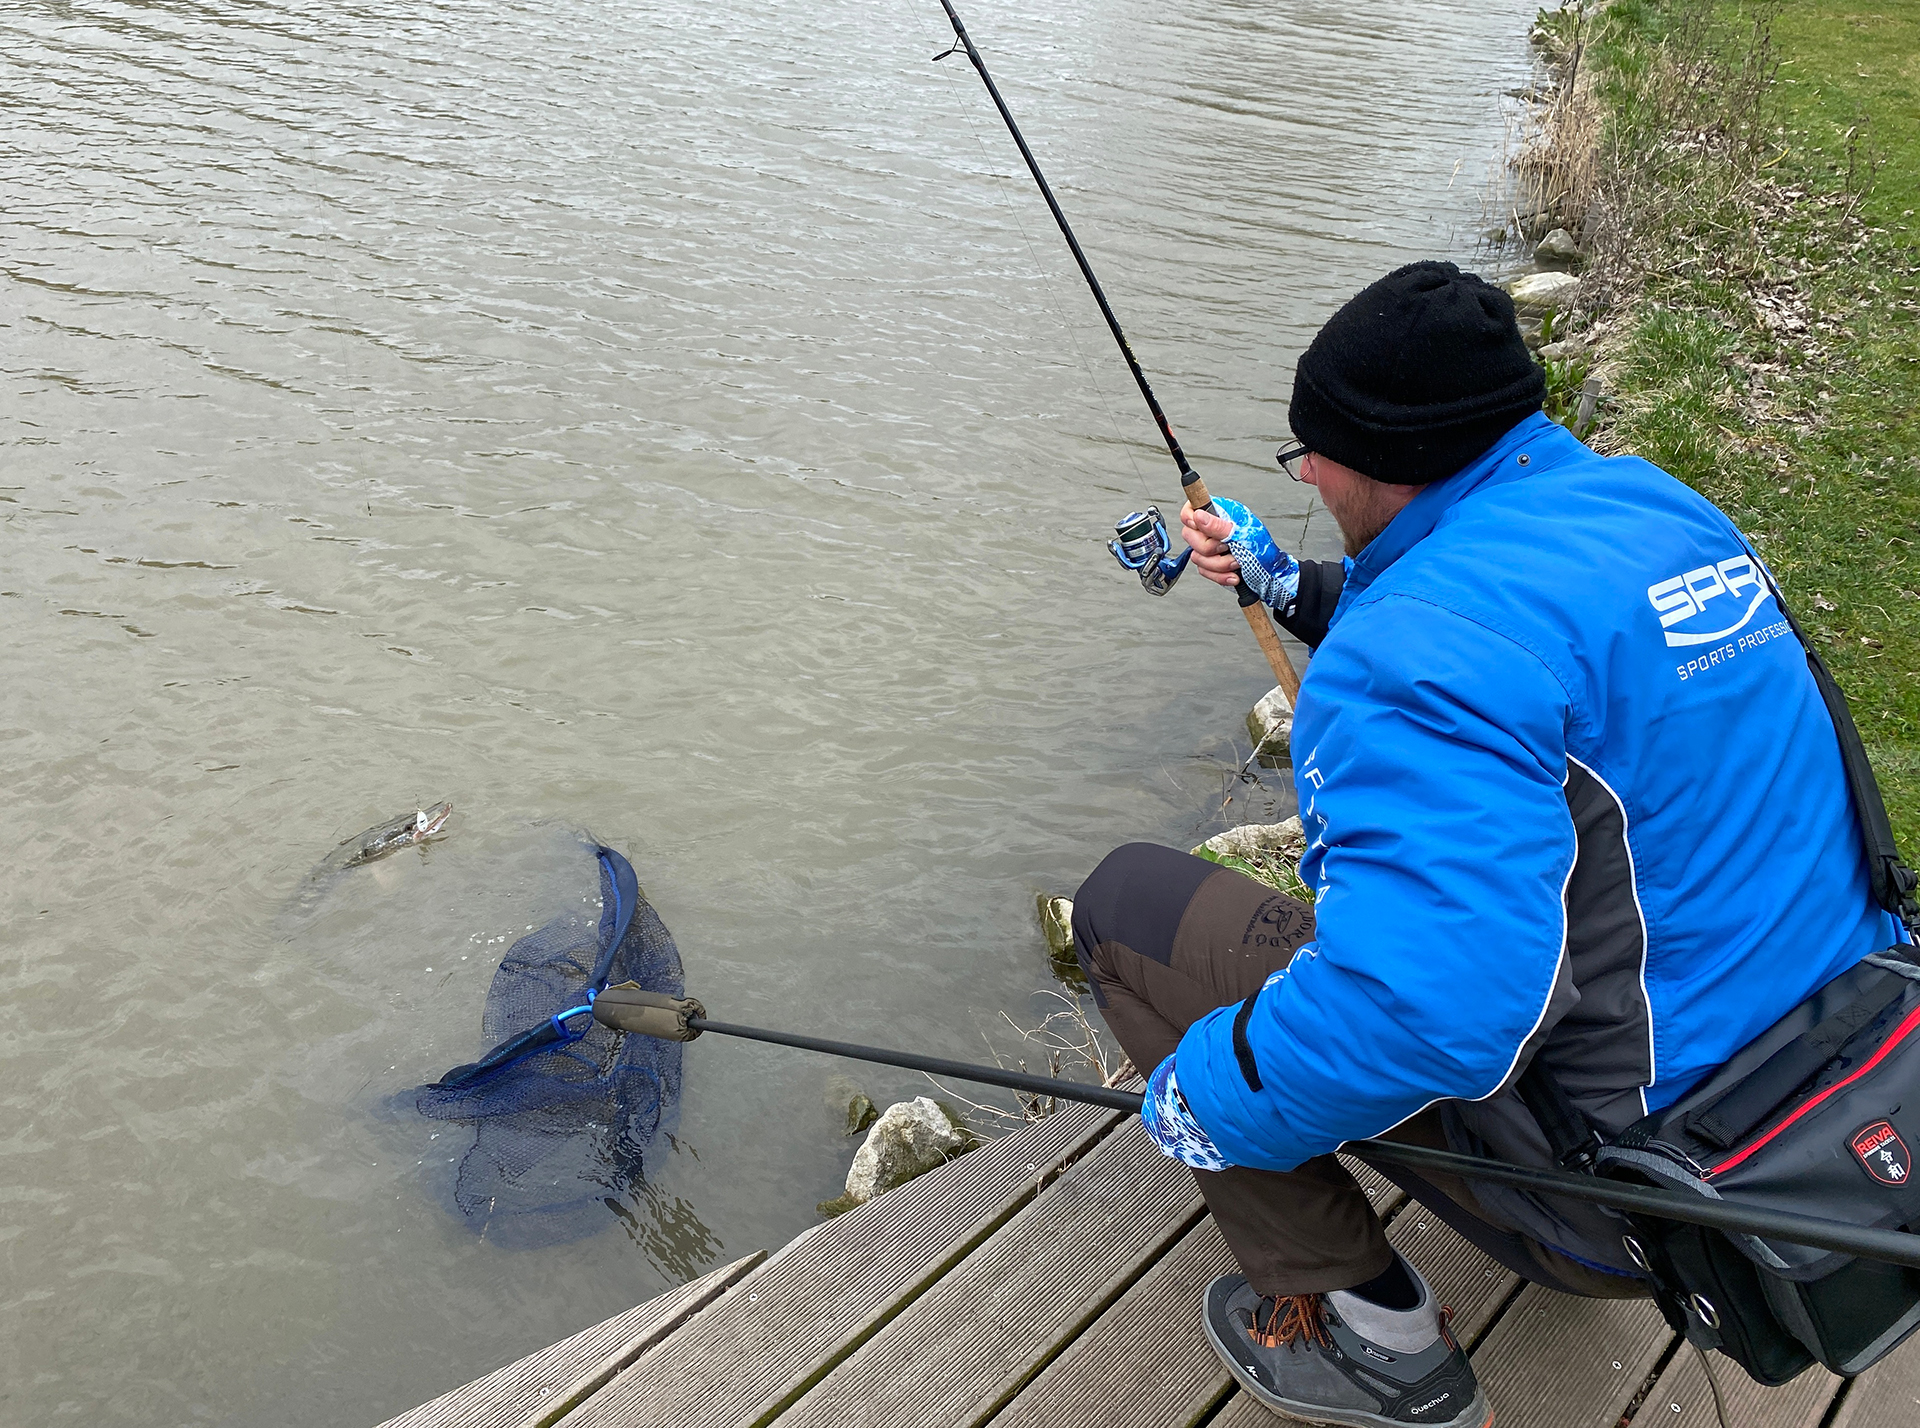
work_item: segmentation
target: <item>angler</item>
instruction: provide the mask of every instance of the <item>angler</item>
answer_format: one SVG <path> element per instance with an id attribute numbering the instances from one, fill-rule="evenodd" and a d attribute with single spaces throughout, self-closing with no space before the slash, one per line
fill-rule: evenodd
<path id="1" fill-rule="evenodd" d="M 1483 1426 L 1492 1412 L 1420 1271 L 1397 1252 L 1334 1149 L 1364 1136 L 1618 1178 L 1888 1229 L 1920 1221 L 1909 1148 L 1920 1143 L 1920 967 L 1908 959 L 1913 889 L 1843 699 L 1799 633 L 1753 546 L 1708 500 L 1640 458 L 1600 458 L 1541 412 L 1544 388 L 1505 293 L 1448 263 L 1420 262 L 1387 275 L 1338 310 L 1299 360 L 1280 466 L 1316 489 L 1344 535 L 1346 561 L 1295 563 L 1241 503 L 1180 514 L 1192 565 L 1213 582 L 1248 590 L 1314 652 L 1292 731 L 1311 907 L 1186 852 L 1134 843 L 1109 854 L 1074 898 L 1075 945 L 1109 1027 L 1149 1078 L 1143 1120 L 1161 1149 L 1190 1165 L 1240 1269 L 1206 1290 L 1200 1327 L 1247 1391 L 1284 1414 L 1328 1424 Z M 1387 1164 L 1386 1172 L 1451 1226 L 1528 1281 L 1587 1297 L 1655 1296 L 1675 1326 L 1773 1384 L 1818 1360 L 1845 1374 L 1864 1370 L 1920 1324 L 1920 1278 L 1838 1253 L 1647 1218 L 1586 1202 Z"/>
<path id="2" fill-rule="evenodd" d="M 1192 1168 L 1241 1271 L 1208 1287 L 1201 1327 L 1245 1390 L 1280 1413 L 1323 1423 L 1484 1428 L 1492 1413 L 1423 1278 L 1388 1244 L 1377 1216 L 1332 1152 L 1347 1142 L 1463 1235 L 1528 1280 L 1573 1294 L 1654 1297 L 1672 1326 L 1774 1385 L 1818 1361 L 1845 1375 L 1865 1370 L 1920 1325 L 1920 1277 L 1896 1267 L 1920 1208 L 1909 1147 L 1920 1132 L 1920 965 L 1909 956 L 1920 909 L 1847 705 L 1746 538 L 1707 500 L 1641 459 L 1600 459 L 1541 412 L 1545 388 L 1504 293 L 1448 263 L 1414 263 L 1373 284 L 1335 313 L 1299 360 L 1280 467 L 1315 488 L 1345 537 L 1345 562 L 1299 564 L 1242 503 L 1212 497 L 1185 457 L 1059 205 L 950 0 L 941 4 L 1041 189 L 1182 476 L 1184 550 L 1175 558 L 1155 508 L 1117 522 L 1112 554 L 1160 595 L 1191 565 L 1234 591 L 1289 700 L 1311 908 L 1185 852 L 1136 843 L 1109 854 L 1074 899 L 1075 946 L 1110 1028 L 1149 1078 L 1142 1119 L 1154 1140 Z M 1277 642 L 1275 620 L 1317 653 L 1304 688 Z M 1715 1220 L 1674 1215 L 1674 1192 L 1714 1202 Z M 1818 1242 L 1760 1214 L 1824 1223 Z M 1633 1200 L 1601 1189 L 1601 1180 L 1639 1182 Z"/>

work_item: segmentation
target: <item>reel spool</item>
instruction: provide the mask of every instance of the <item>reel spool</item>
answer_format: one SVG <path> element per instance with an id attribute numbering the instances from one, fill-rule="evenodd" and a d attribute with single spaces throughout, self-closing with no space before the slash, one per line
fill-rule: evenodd
<path id="1" fill-rule="evenodd" d="M 1177 558 L 1168 558 L 1171 545 L 1162 514 L 1156 506 L 1149 506 L 1146 511 L 1131 513 L 1115 523 L 1116 538 L 1108 542 L 1108 548 L 1122 567 L 1137 574 L 1146 592 L 1158 596 L 1166 594 L 1184 571 L 1191 555 L 1191 549 L 1182 549 Z"/>

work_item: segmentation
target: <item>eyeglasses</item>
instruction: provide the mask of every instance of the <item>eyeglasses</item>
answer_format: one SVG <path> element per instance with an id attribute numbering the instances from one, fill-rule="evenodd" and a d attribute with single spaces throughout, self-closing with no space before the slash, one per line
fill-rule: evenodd
<path id="1" fill-rule="evenodd" d="M 1310 449 L 1302 444 L 1278 449 L 1276 457 L 1277 463 L 1289 478 L 1297 482 L 1302 479 L 1302 462 L 1310 453 Z"/>

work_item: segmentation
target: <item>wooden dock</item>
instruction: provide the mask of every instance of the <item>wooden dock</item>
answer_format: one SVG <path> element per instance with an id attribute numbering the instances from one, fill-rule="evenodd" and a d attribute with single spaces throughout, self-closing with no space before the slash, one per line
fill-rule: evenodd
<path id="1" fill-rule="evenodd" d="M 1199 1332 L 1201 1289 L 1233 1264 L 1186 1170 L 1151 1147 L 1135 1118 L 1075 1106 L 996 1141 L 799 1237 L 774 1256 L 752 1255 L 391 1420 L 382 1428 L 716 1428 L 777 1423 L 783 1428 L 914 1428 L 924 1425 L 1270 1428 L 1281 1421 L 1239 1392 Z M 1397 1243 L 1426 1273 L 1471 1352 L 1502 1428 L 1718 1428 L 1701 1358 L 1671 1333 L 1649 1302 L 1580 1300 L 1522 1284 L 1363 1167 L 1357 1170 Z M 1851 1384 L 1818 1369 L 1779 1389 L 1759 1389 L 1726 1359 L 1715 1364 L 1735 1428 L 1885 1428 L 1920 1423 L 1920 1335 Z"/>

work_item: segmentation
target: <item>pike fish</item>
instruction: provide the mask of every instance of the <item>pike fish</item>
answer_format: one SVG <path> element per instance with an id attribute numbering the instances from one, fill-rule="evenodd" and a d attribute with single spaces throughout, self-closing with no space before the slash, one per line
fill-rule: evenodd
<path id="1" fill-rule="evenodd" d="M 439 834 L 453 811 L 451 802 L 440 802 L 429 808 L 406 814 L 370 829 L 341 843 L 322 863 L 316 872 L 322 875 L 340 872 L 379 860 L 403 848 L 426 842 Z"/>
<path id="2" fill-rule="evenodd" d="M 288 928 L 298 928 L 316 908 L 341 874 L 384 858 L 406 847 L 437 841 L 452 812 L 452 803 L 443 802 L 399 816 L 342 842 L 308 874 L 282 915 Z"/>

